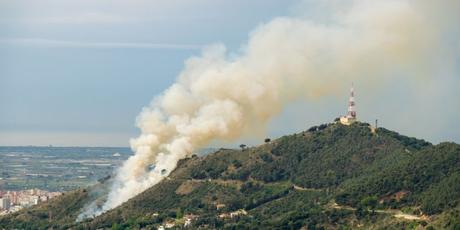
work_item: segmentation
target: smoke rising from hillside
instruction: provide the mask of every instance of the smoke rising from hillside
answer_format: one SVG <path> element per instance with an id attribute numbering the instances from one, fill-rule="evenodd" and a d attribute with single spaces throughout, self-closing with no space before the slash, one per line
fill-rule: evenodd
<path id="1" fill-rule="evenodd" d="M 324 23 L 303 18 L 284 17 L 275 19 L 255 29 L 239 53 L 229 53 L 223 45 L 213 45 L 204 49 L 201 56 L 188 59 L 176 82 L 153 100 L 150 106 L 145 107 L 136 120 L 142 135 L 130 141 L 134 154 L 118 170 L 107 201 L 100 209 L 93 205 L 82 213 L 80 218 L 96 215 L 116 207 L 136 195 L 159 182 L 176 167 L 178 160 L 190 156 L 195 149 L 203 147 L 216 140 L 234 140 L 244 135 L 264 132 L 267 122 L 281 111 L 286 104 L 294 100 L 307 99 L 330 95 L 349 87 L 351 80 L 360 81 L 364 85 L 372 87 L 394 75 L 408 77 L 422 76 L 427 77 L 445 61 L 459 57 L 457 50 L 459 18 L 456 14 L 460 8 L 458 1 L 373 1 L 354 1 L 344 8 L 336 8 L 328 21 Z M 455 35 L 454 42 L 445 40 L 446 34 Z"/>

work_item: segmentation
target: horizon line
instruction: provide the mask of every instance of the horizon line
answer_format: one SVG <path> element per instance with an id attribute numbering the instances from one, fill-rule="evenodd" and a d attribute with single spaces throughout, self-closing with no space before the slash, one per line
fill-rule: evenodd
<path id="1" fill-rule="evenodd" d="M 38 38 L 0 38 L 0 43 L 3 44 L 19 45 L 32 46 L 44 46 L 60 48 L 136 48 L 159 49 L 188 50 L 198 50 L 203 49 L 204 45 L 191 44 L 175 43 L 159 43 L 137 42 L 88 42 L 65 40 L 48 39 Z"/>
<path id="2" fill-rule="evenodd" d="M 65 145 L 0 145 L 0 148 L 7 147 L 38 147 L 57 148 L 128 148 L 130 149 L 132 147 L 126 146 L 87 146 L 67 145 L 69 146 Z"/>

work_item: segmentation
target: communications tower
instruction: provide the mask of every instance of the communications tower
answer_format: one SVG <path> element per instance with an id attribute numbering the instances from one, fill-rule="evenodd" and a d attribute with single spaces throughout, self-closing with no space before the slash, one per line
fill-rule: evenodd
<path id="1" fill-rule="evenodd" d="M 344 116 L 340 117 L 340 122 L 345 125 L 349 125 L 356 121 L 356 112 L 354 94 L 354 89 L 353 82 L 350 91 L 350 95 L 348 103 L 348 111 L 346 116 Z"/>

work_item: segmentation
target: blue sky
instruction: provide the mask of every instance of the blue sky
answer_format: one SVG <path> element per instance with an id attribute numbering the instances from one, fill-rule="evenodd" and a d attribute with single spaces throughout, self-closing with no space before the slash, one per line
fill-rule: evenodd
<path id="1" fill-rule="evenodd" d="M 129 138 L 138 136 L 139 131 L 134 127 L 136 117 L 144 106 L 148 105 L 151 99 L 172 84 L 183 67 L 185 59 L 200 53 L 200 48 L 207 44 L 222 43 L 236 53 L 247 40 L 251 30 L 277 16 L 300 15 L 318 18 L 325 16 L 312 9 L 321 9 L 320 1 L 300 1 L 235 0 L 231 1 L 215 0 L 199 0 L 193 1 L 167 0 L 103 1 L 78 0 L 62 1 L 57 0 L 31 1 L 20 0 L 16 1 L 0 1 L 0 145 L 45 145 L 128 146 Z M 427 88 L 426 84 L 411 90 L 412 81 L 386 85 L 376 91 L 373 97 L 360 96 L 360 82 L 356 83 L 359 114 L 366 120 L 382 119 L 381 124 L 406 134 L 437 142 L 443 140 L 460 141 L 458 116 L 460 112 L 459 94 L 455 88 L 459 84 L 458 76 L 449 76 Z M 330 121 L 345 111 L 348 89 L 343 89 L 343 98 L 325 98 L 312 102 L 299 102 L 291 104 L 270 124 L 269 135 L 276 136 L 306 129 L 310 126 Z M 429 107 L 419 103 L 424 94 L 428 99 Z M 430 123 L 428 128 L 420 125 Z"/>
<path id="2" fill-rule="evenodd" d="M 289 1 L 217 1 L 211 0 L 189 1 L 133 1 L 131 5 L 124 1 L 46 1 L 37 2 L 29 1 L 0 1 L 0 123 L 0 145 L 106 145 L 127 146 L 129 138 L 137 135 L 138 131 L 134 126 L 136 116 L 149 101 L 173 82 L 188 57 L 199 54 L 201 46 L 212 43 L 221 42 L 234 49 L 247 39 L 248 33 L 259 24 L 276 16 L 289 14 L 291 5 Z M 96 141 L 93 136 L 99 136 Z"/>

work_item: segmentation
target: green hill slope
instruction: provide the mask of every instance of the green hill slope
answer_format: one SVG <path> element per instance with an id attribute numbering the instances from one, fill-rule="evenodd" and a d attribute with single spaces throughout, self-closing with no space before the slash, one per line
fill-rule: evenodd
<path id="1" fill-rule="evenodd" d="M 460 199 L 460 146 L 452 143 L 441 143 L 441 144 L 425 148 L 419 151 L 412 152 L 408 150 L 404 153 L 406 157 L 400 157 L 388 162 L 379 162 L 381 170 L 359 176 L 348 181 L 342 186 L 343 190 L 339 195 L 340 198 L 344 203 L 356 205 L 362 197 L 372 195 L 380 197 L 386 196 L 403 191 L 407 194 L 402 201 L 397 205 L 416 205 L 421 206 L 422 211 L 429 214 L 436 214 L 447 208 L 455 207 L 458 203 Z M 395 200 L 389 200 L 389 204 Z"/>
<path id="2" fill-rule="evenodd" d="M 434 146 L 425 141 L 407 137 L 385 129 L 380 128 L 374 133 L 366 123 L 356 123 L 348 127 L 338 124 L 322 125 L 301 133 L 282 137 L 265 144 L 241 150 L 223 149 L 203 157 L 193 157 L 181 160 L 169 177 L 118 207 L 96 218 L 77 223 L 69 220 L 75 217 L 88 199 L 82 192 L 76 192 L 79 196 L 68 194 L 60 198 L 63 202 L 55 200 L 46 205 L 40 205 L 0 219 L 0 228 L 54 227 L 82 229 L 113 228 L 143 228 L 152 229 L 169 222 L 178 227 L 184 225 L 185 217 L 193 219 L 191 228 L 246 229 L 299 229 L 303 227 L 310 229 L 331 229 L 352 228 L 375 229 L 409 229 L 415 227 L 453 229 L 460 224 L 459 206 L 460 198 L 460 146 L 453 143 L 444 143 Z M 68 218 L 55 216 L 48 222 L 47 209 L 73 204 L 67 211 Z"/>

